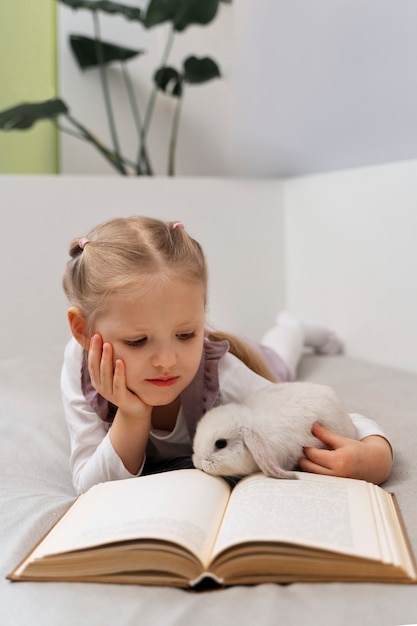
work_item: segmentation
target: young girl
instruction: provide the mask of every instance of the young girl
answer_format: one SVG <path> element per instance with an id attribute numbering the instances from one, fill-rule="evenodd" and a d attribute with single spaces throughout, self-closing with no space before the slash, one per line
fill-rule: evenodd
<path id="1" fill-rule="evenodd" d="M 207 268 L 202 248 L 186 231 L 181 223 L 138 217 L 114 219 L 95 228 L 86 237 L 72 242 L 63 283 L 70 305 L 68 319 L 73 337 L 66 348 L 61 380 L 63 399 L 71 440 L 71 465 L 75 487 L 79 493 L 99 482 L 124 478 L 181 467 L 191 467 L 192 441 L 197 421 L 213 406 L 239 400 L 245 395 L 274 382 L 293 379 L 304 344 L 322 353 L 340 352 L 340 342 L 332 333 L 319 327 L 303 325 L 286 312 L 277 317 L 277 325 L 266 334 L 260 347 L 250 345 L 235 337 L 206 330 Z M 352 415 L 360 440 L 346 439 L 315 424 L 313 433 L 326 444 L 327 449 L 308 448 L 298 465 L 302 470 L 364 479 L 378 483 L 387 479 L 392 467 L 391 448 L 382 431 L 373 421 L 358 415 Z"/>

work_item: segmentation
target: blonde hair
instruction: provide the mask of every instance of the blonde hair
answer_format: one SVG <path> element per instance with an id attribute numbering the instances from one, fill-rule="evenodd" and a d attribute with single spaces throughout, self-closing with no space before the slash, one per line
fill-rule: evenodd
<path id="1" fill-rule="evenodd" d="M 166 222 L 152 218 L 135 216 L 128 218 L 116 218 L 101 224 L 91 230 L 85 237 L 74 239 L 70 244 L 69 252 L 70 258 L 66 265 L 63 281 L 63 288 L 70 304 L 77 307 L 85 320 L 88 332 L 92 332 L 96 317 L 105 307 L 108 297 L 138 283 L 141 276 L 170 274 L 174 270 L 176 276 L 184 280 L 202 286 L 205 304 L 207 299 L 208 274 L 206 260 L 200 244 L 189 235 L 179 222 Z M 276 380 L 255 350 L 233 335 L 212 331 L 208 337 L 211 341 L 229 340 L 230 350 L 252 370 L 270 380 Z"/>

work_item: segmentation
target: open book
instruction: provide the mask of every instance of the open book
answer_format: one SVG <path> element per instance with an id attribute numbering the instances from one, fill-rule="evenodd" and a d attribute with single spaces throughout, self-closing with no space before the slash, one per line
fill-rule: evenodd
<path id="1" fill-rule="evenodd" d="M 233 489 L 221 478 L 210 476 L 198 470 L 180 470 L 171 472 L 99 484 L 80 496 L 46 536 L 8 577 L 12 580 L 67 581 L 86 581 L 195 587 L 209 580 L 219 585 L 252 584 L 266 582 L 323 581 L 374 581 L 398 583 L 416 582 L 416 567 L 394 497 L 375 485 L 362 481 L 299 473 L 298 480 L 280 480 L 257 474 L 241 480 Z"/>

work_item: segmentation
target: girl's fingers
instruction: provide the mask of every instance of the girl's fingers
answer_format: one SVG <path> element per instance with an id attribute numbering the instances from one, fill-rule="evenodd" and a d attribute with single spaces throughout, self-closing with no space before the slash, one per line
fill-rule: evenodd
<path id="1" fill-rule="evenodd" d="M 349 440 L 345 437 L 327 429 L 322 426 L 317 422 L 314 422 L 312 429 L 312 434 L 322 441 L 329 449 L 335 450 L 339 448 L 344 446 Z"/>
<path id="2" fill-rule="evenodd" d="M 332 451 L 311 447 L 305 447 L 304 450 L 305 458 L 311 466 L 311 464 L 328 470 L 332 468 L 333 455 Z"/>
<path id="3" fill-rule="evenodd" d="M 317 464 L 307 457 L 304 457 L 299 460 L 299 467 L 302 471 L 319 474 L 323 474 L 332 475 L 333 473 L 332 469 L 321 464 Z"/>
<path id="4" fill-rule="evenodd" d="M 88 366 L 92 384 L 97 391 L 106 397 L 113 395 L 113 376 L 114 372 L 113 361 L 113 350 L 110 343 L 104 343 L 100 334 L 96 334 L 92 337 L 90 349 L 88 355 Z"/>
<path id="5" fill-rule="evenodd" d="M 113 382 L 113 392 L 116 397 L 124 395 L 126 391 L 126 387 L 125 368 L 124 363 L 121 359 L 117 359 L 114 367 Z"/>
<path id="6" fill-rule="evenodd" d="M 96 388 L 100 383 L 100 371 L 102 352 L 102 339 L 100 335 L 96 334 L 91 339 L 90 348 L 88 352 L 88 368 L 93 386 Z"/>
<path id="7" fill-rule="evenodd" d="M 100 365 L 100 378 L 101 388 L 108 394 L 113 394 L 113 379 L 114 375 L 113 356 L 113 352 L 112 345 L 108 343 L 103 343 L 102 350 L 101 360 Z"/>
<path id="8" fill-rule="evenodd" d="M 91 382 L 96 391 L 108 400 L 120 408 L 130 407 L 138 402 L 138 397 L 128 390 L 126 384 L 126 369 L 123 360 L 117 358 L 114 363 L 114 353 L 112 344 L 107 342 L 103 342 L 102 338 L 98 333 L 92 337 L 91 345 L 88 356 L 88 364 Z"/>
<path id="9" fill-rule="evenodd" d="M 126 382 L 126 369 L 124 361 L 118 358 L 115 363 L 113 382 L 113 402 L 125 413 L 123 414 L 133 416 L 136 418 L 148 418 L 150 411 L 150 407 L 145 404 L 136 394 L 128 389 Z"/>

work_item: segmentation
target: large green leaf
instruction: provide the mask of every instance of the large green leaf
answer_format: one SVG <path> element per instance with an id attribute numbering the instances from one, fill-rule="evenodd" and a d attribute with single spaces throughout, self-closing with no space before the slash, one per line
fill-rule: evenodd
<path id="1" fill-rule="evenodd" d="M 119 14 L 130 20 L 143 21 L 143 16 L 140 9 L 108 0 L 58 0 L 63 4 L 73 9 L 87 9 L 93 11 L 99 11 L 111 14 Z"/>
<path id="2" fill-rule="evenodd" d="M 98 42 L 96 39 L 81 35 L 71 35 L 69 38 L 71 48 L 81 69 L 85 69 L 89 67 L 95 67 L 100 64 L 100 60 L 98 56 L 98 45 L 100 45 L 102 52 L 102 61 L 106 64 L 116 61 L 125 61 L 143 53 L 143 50 L 135 50 L 110 43 L 102 41 Z"/>
<path id="3" fill-rule="evenodd" d="M 149 28 L 167 21 L 173 21 L 179 6 L 181 0 L 151 0 L 148 7 L 144 21 L 145 28 Z"/>
<path id="4" fill-rule="evenodd" d="M 213 20 L 218 10 L 219 0 L 151 0 L 144 21 L 144 25 L 148 28 L 167 21 L 172 22 L 173 26 L 176 31 L 184 31 L 189 25 L 196 24 L 206 25 Z"/>
<path id="5" fill-rule="evenodd" d="M 206 25 L 214 19 L 217 13 L 219 2 L 219 0 L 183 0 L 174 21 L 175 30 L 182 31 L 186 29 L 189 25 L 196 24 Z"/>
<path id="6" fill-rule="evenodd" d="M 53 119 L 64 113 L 68 113 L 68 106 L 60 99 L 53 99 L 37 103 L 24 103 L 0 112 L 0 129 L 4 130 L 23 129 L 29 128 L 38 121 L 45 119 Z"/>
<path id="7" fill-rule="evenodd" d="M 194 84 L 203 83 L 215 78 L 217 78 L 221 76 L 219 68 L 216 62 L 212 59 L 208 57 L 198 58 L 194 56 L 190 56 L 185 60 L 183 65 L 184 69 L 184 78 L 187 83 Z"/>
<path id="8" fill-rule="evenodd" d="M 175 97 L 180 97 L 182 94 L 182 87 L 183 79 L 179 72 L 172 67 L 166 66 L 157 70 L 154 76 L 154 80 L 158 88 L 163 91 Z"/>

